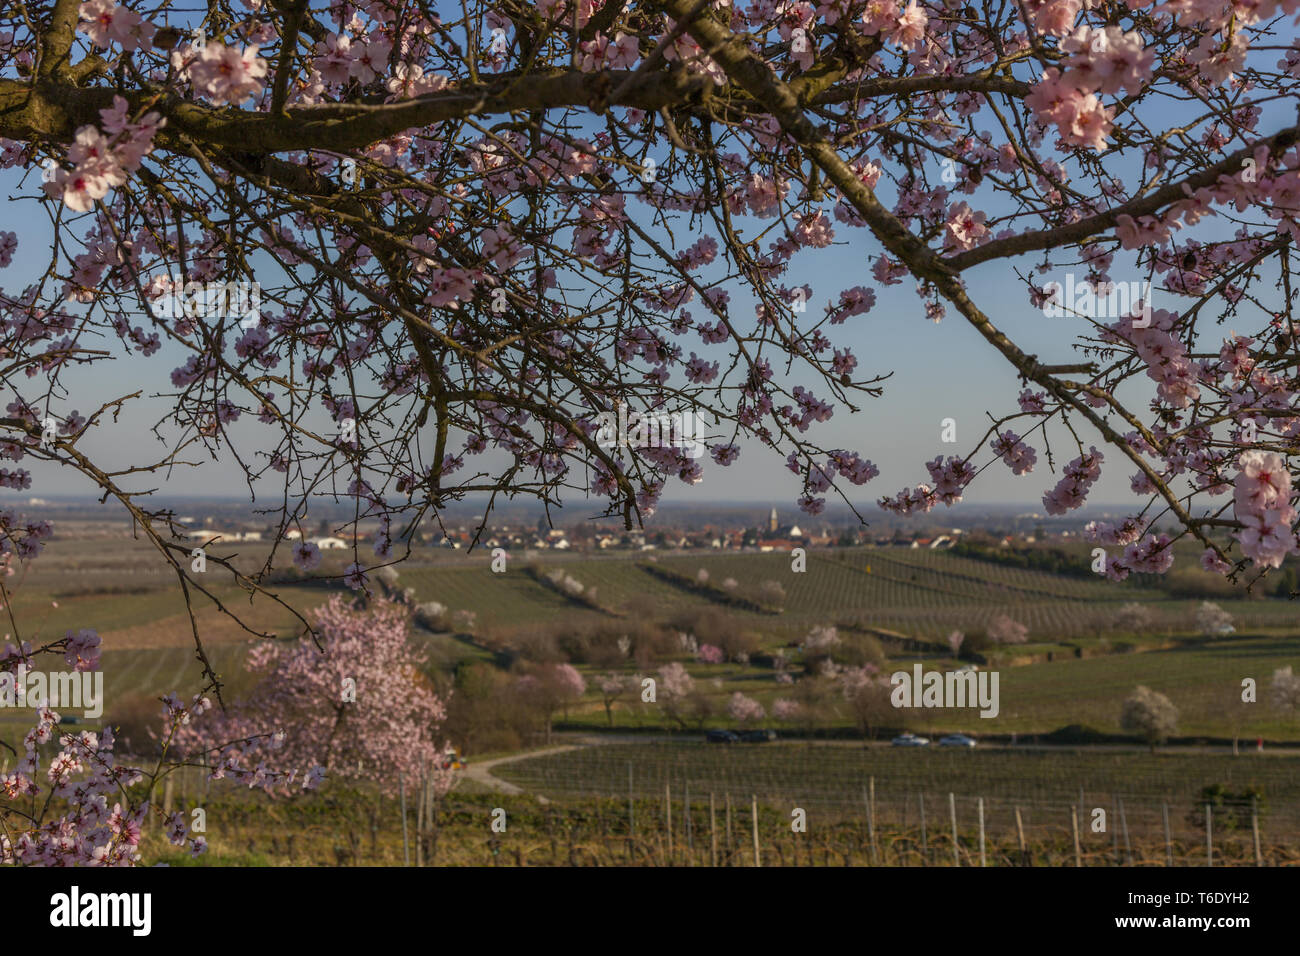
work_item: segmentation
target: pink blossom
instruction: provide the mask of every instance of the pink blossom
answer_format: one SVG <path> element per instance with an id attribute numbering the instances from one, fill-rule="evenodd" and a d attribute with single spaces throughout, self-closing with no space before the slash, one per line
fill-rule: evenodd
<path id="1" fill-rule="evenodd" d="M 1034 450 L 1020 439 L 1014 432 L 1008 430 L 997 437 L 991 443 L 992 450 L 1001 457 L 1017 476 L 1031 471 L 1036 462 L 1036 454 Z"/>
<path id="2" fill-rule="evenodd" d="M 903 12 L 899 14 L 895 23 L 885 28 L 884 32 L 889 41 L 905 50 L 913 50 L 922 43 L 928 23 L 928 16 L 915 0 L 911 0 Z"/>
<path id="3" fill-rule="evenodd" d="M 349 66 L 349 74 L 363 85 L 369 83 L 388 72 L 388 61 L 392 48 L 392 42 L 382 37 L 375 37 L 366 42 L 363 46 L 353 48 L 355 55 L 351 60 Z"/>
<path id="4" fill-rule="evenodd" d="M 1232 565 L 1220 558 L 1213 548 L 1206 548 L 1202 554 L 1200 561 L 1201 566 L 1204 570 L 1221 575 L 1225 575 L 1231 570 Z"/>
<path id="5" fill-rule="evenodd" d="M 292 548 L 292 559 L 295 566 L 304 571 L 310 571 L 317 567 L 322 559 L 319 547 L 314 542 L 303 540 Z"/>
<path id="6" fill-rule="evenodd" d="M 868 0 L 862 12 L 861 18 L 864 32 L 871 36 L 883 31 L 895 29 L 899 20 L 899 12 L 895 0 Z"/>
<path id="7" fill-rule="evenodd" d="M 1290 502 L 1292 491 L 1291 477 L 1281 456 L 1275 453 L 1253 450 L 1242 453 L 1239 460 L 1239 472 L 1234 483 L 1234 500 L 1236 517 L 1245 527 L 1234 535 L 1241 545 L 1243 553 L 1260 566 L 1279 567 L 1287 555 L 1300 550 L 1293 527 L 1296 519 L 1296 511 Z"/>
<path id="8" fill-rule="evenodd" d="M 345 568 L 343 579 L 345 584 L 350 588 L 354 590 L 362 590 L 366 588 L 368 580 L 364 566 L 355 562 L 350 564 Z"/>
<path id="9" fill-rule="evenodd" d="M 721 664 L 724 660 L 724 655 L 721 649 L 715 645 L 704 643 L 699 646 L 697 658 L 701 663 L 712 664 Z"/>
<path id="10" fill-rule="evenodd" d="M 784 698 L 779 698 L 772 702 L 772 715 L 777 719 L 783 721 L 791 721 L 799 719 L 804 711 L 800 701 Z"/>
<path id="11" fill-rule="evenodd" d="M 987 228 L 984 224 L 985 212 L 975 212 L 963 201 L 952 206 L 949 211 L 946 226 L 948 233 L 948 245 L 964 250 L 974 247 L 987 233 Z"/>
<path id="12" fill-rule="evenodd" d="M 151 49 L 156 27 L 125 6 L 119 5 L 112 0 L 87 0 L 79 6 L 79 31 L 85 33 L 96 46 L 107 47 L 115 43 L 127 51 Z"/>
<path id="13" fill-rule="evenodd" d="M 728 703 L 728 714 L 741 725 L 754 721 L 761 720 L 766 716 L 766 712 L 759 702 L 739 692 L 734 692 Z"/>
<path id="14" fill-rule="evenodd" d="M 75 632 L 70 630 L 66 632 L 65 660 L 74 671 L 81 672 L 98 670 L 99 665 L 101 637 L 92 629 L 81 629 Z"/>
<path id="15" fill-rule="evenodd" d="M 189 67 L 188 74 L 197 92 L 217 105 L 239 105 L 249 97 L 258 95 L 263 89 L 262 79 L 267 73 L 266 62 L 257 56 L 259 46 L 251 45 L 241 50 L 213 41 L 207 43 L 196 59 Z"/>
<path id="16" fill-rule="evenodd" d="M 1175 561 L 1170 538 L 1167 534 L 1152 535 L 1148 534 L 1139 541 L 1129 545 L 1125 550 L 1120 563 L 1130 571 L 1140 573 L 1165 574 Z"/>
<path id="17" fill-rule="evenodd" d="M 681 663 L 675 661 L 666 665 L 659 670 L 660 680 L 660 693 L 670 699 L 683 697 L 689 695 L 694 687 L 694 681 Z"/>

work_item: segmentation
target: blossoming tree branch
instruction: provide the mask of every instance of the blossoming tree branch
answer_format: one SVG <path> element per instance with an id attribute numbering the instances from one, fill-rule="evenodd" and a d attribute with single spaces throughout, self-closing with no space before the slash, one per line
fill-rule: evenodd
<path id="1" fill-rule="evenodd" d="M 167 512 L 153 507 L 140 481 L 203 455 L 237 463 L 277 518 L 282 543 L 314 494 L 344 494 L 383 528 L 372 555 L 357 554 L 346 580 L 359 590 L 413 528 L 463 498 L 595 496 L 630 526 L 653 512 L 668 487 L 770 450 L 804 481 L 799 507 L 811 514 L 879 475 L 868 450 L 825 446 L 817 425 L 864 409 L 884 391 L 889 355 L 855 356 L 845 333 L 869 325 L 880 287 L 914 285 L 916 320 L 969 322 L 1022 387 L 1018 407 L 990 410 L 993 425 L 966 453 L 927 462 L 928 480 L 877 502 L 903 514 L 954 504 L 983 468 L 1004 466 L 1031 483 L 1041 449 L 1055 473 L 1034 490 L 1054 515 L 1082 507 L 1104 466 L 1131 473 L 1134 501 L 1127 521 L 1088 529 L 1096 543 L 1123 548 L 1105 569 L 1113 577 L 1168 570 L 1174 552 L 1155 522 L 1200 540 L 1204 567 L 1232 576 L 1261 574 L 1298 550 L 1293 492 L 1300 330 L 1292 314 L 1291 244 L 1300 233 L 1297 0 L 1025 0 L 1021 2 L 580 0 L 432 3 L 415 0 L 209 2 L 201 18 L 152 0 L 27 1 L 0 13 L 0 165 L 19 170 L 27 213 L 53 234 L 43 272 L 0 288 L 7 409 L 0 455 L 59 463 L 80 472 L 128 511 L 174 569 L 187 597 L 205 593 Z M 124 468 L 94 462 L 78 444 L 147 390 L 170 396 L 168 453 Z M 622 406 L 687 411 L 714 426 L 700 459 L 677 447 L 609 448 L 596 423 Z M 1067 309 L 1057 355 L 1028 354 L 970 294 L 967 277 L 992 273 L 1034 310 L 1053 300 Z M 1066 302 L 1041 278 L 1053 269 L 1075 269 L 1100 297 L 1116 281 L 1141 280 L 1155 299 L 1105 318 Z M 245 282 L 260 290 L 255 315 L 160 307 L 195 286 Z M 75 404 L 82 375 L 116 362 L 130 393 L 84 416 Z M 833 287 L 795 278 L 831 244 L 848 245 L 862 268 Z M 4 548 L 25 561 L 38 555 L 48 523 L 3 511 Z M 28 239 L 27 228 L 0 232 L 0 266 Z M 15 463 L 3 483 L 28 488 L 30 472 Z M 320 554 L 301 544 L 291 558 L 310 570 Z M 264 576 L 226 567 L 252 593 Z M 1073 444 L 1052 449 L 1048 426 Z"/>

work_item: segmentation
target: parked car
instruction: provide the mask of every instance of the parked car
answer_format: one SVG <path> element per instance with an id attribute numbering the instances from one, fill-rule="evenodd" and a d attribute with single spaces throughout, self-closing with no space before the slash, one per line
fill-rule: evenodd
<path id="1" fill-rule="evenodd" d="M 891 745 L 897 747 L 921 747 L 928 746 L 930 742 L 929 738 L 920 737 L 910 733 L 904 733 L 892 740 Z"/>
<path id="2" fill-rule="evenodd" d="M 940 739 L 939 746 L 944 747 L 957 747 L 972 748 L 976 747 L 977 743 L 974 739 L 962 734 L 951 734 Z"/>
<path id="3" fill-rule="evenodd" d="M 768 729 L 752 729 L 739 733 L 740 741 L 751 743 L 758 743 L 774 741 L 778 738 L 775 731 Z"/>
<path id="4" fill-rule="evenodd" d="M 706 742 L 711 743 L 720 743 L 729 744 L 739 742 L 741 738 L 735 733 L 727 730 L 712 730 L 707 732 L 706 737 Z"/>

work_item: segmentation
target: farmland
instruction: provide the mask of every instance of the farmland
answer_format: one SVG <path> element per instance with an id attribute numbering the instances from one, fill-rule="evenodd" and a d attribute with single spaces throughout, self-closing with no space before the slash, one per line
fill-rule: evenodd
<path id="1" fill-rule="evenodd" d="M 633 792 L 646 797 L 662 793 L 666 782 L 679 791 L 688 784 L 698 792 L 731 792 L 736 799 L 757 792 L 770 802 L 785 802 L 830 812 L 857 813 L 868 778 L 873 779 L 878 799 L 899 800 L 907 793 L 953 793 L 962 798 L 1020 802 L 1023 806 L 1079 804 L 1109 805 L 1111 801 L 1193 803 L 1203 787 L 1220 782 L 1234 789 L 1257 787 L 1271 804 L 1282 807 L 1300 805 L 1300 781 L 1294 754 L 1154 753 L 1131 749 L 993 748 L 981 750 L 903 749 L 844 743 L 779 742 L 759 745 L 710 745 L 693 736 L 677 741 L 614 743 L 514 761 L 494 771 L 500 778 L 551 797 L 615 797 L 628 794 L 630 766 Z"/>
<path id="2" fill-rule="evenodd" d="M 817 625 L 839 625 L 847 641 L 857 633 L 880 635 L 891 661 L 953 667 L 950 654 L 910 650 L 894 638 L 939 642 L 952 630 L 983 626 L 994 614 L 1007 614 L 1029 626 L 1028 643 L 989 652 L 1002 671 L 1002 713 L 993 721 L 980 720 L 972 711 L 917 712 L 908 725 L 929 732 L 1041 734 L 1074 723 L 1117 734 L 1120 702 L 1139 682 L 1169 695 L 1180 709 L 1179 733 L 1188 736 L 1300 739 L 1295 717 L 1275 711 L 1262 700 L 1273 669 L 1300 663 L 1300 630 L 1295 603 L 1269 596 L 1218 601 L 1237 623 L 1237 634 L 1212 639 L 1199 636 L 1192 625 L 1197 599 L 1173 597 L 1153 587 L 1052 574 L 924 549 L 881 547 L 809 552 L 806 573 L 792 573 L 790 556 L 782 553 L 619 553 L 595 556 L 543 553 L 515 555 L 506 573 L 492 573 L 488 555 L 421 549 L 397 568 L 400 588 L 412 588 L 416 602 L 434 601 L 474 616 L 459 635 L 417 632 L 435 670 L 447 671 L 461 661 L 493 659 L 487 647 L 507 646 L 523 632 L 662 623 L 709 608 L 719 608 L 766 653 L 790 649 Z M 103 665 L 110 702 L 195 689 L 199 675 L 188 616 L 173 574 L 143 541 L 58 539 L 22 574 L 9 580 L 13 614 L 22 638 L 35 642 L 70 628 L 94 627 L 104 639 Z M 715 703 L 715 715 L 700 726 L 726 726 L 725 700 L 738 689 L 767 708 L 787 693 L 771 669 L 733 661 L 709 666 L 681 657 Z M 194 603 L 197 626 L 231 695 L 239 696 L 252 681 L 240 665 L 253 635 L 198 595 Z M 290 638 L 302 630 L 291 612 L 265 597 L 252 599 L 219 568 L 209 564 L 209 590 L 253 631 Z M 711 596 L 732 588 L 742 591 L 776 581 L 786 594 L 779 614 L 721 605 Z M 669 729 L 661 712 L 625 699 L 611 709 L 614 729 Z M 335 580 L 271 585 L 271 591 L 291 606 L 306 611 L 324 600 Z M 579 604 L 522 570 L 531 561 L 544 571 L 557 568 L 583 585 L 588 601 Z M 567 726 L 595 730 L 609 725 L 600 701 L 591 693 L 570 709 Z M 1139 634 L 1112 625 L 1119 607 L 1134 601 L 1151 611 L 1152 625 Z M 265 548 L 255 543 L 215 549 L 252 573 L 266 560 Z M 1228 704 L 1247 676 L 1260 686 L 1261 702 L 1253 706 Z M 318 577 L 338 575 L 351 552 L 328 552 Z M 844 714 L 828 713 L 819 726 L 847 733 L 852 725 Z M 673 583 L 703 573 L 712 585 L 708 592 Z M 604 670 L 591 664 L 578 664 L 590 682 Z M 674 573 L 671 579 L 648 572 L 652 562 Z"/>
<path id="3" fill-rule="evenodd" d="M 1218 784 L 1231 799 L 1212 798 L 1210 839 L 1214 865 L 1300 864 L 1300 790 L 1290 757 L 1079 751 L 899 752 L 858 746 L 785 744 L 721 748 L 690 741 L 583 745 L 577 748 L 515 760 L 495 772 L 530 792 L 512 795 L 488 791 L 470 781 L 434 803 L 431 815 L 416 815 L 408 789 L 405 840 L 400 799 L 390 788 L 349 787 L 270 805 L 245 791 L 181 776 L 174 794 L 178 807 L 205 806 L 211 852 L 196 865 L 395 865 L 405 861 L 454 865 L 530 866 L 791 865 L 1023 866 L 1206 865 L 1205 787 Z M 144 843 L 146 859 L 184 865 L 192 862 L 149 830 Z M 504 813 L 505 831 L 492 831 L 488 822 Z M 802 811 L 807 829 L 797 832 L 790 821 Z M 1257 857 L 1252 826 L 1260 832 Z"/>
<path id="4" fill-rule="evenodd" d="M 490 555 L 421 549 L 394 569 L 413 603 L 438 602 L 454 625 L 411 630 L 435 684 L 446 691 L 466 666 L 528 668 L 566 635 L 664 631 L 670 638 L 646 661 L 573 658 L 588 690 L 553 719 L 561 741 L 582 733 L 585 744 L 564 753 L 513 759 L 495 773 L 524 792 L 507 798 L 470 778 L 444 800 L 418 837 L 424 861 L 494 865 L 658 865 L 684 862 L 753 865 L 751 803 L 756 804 L 764 861 L 869 864 L 980 865 L 979 818 L 985 822 L 988 865 L 1112 865 L 1117 862 L 1204 864 L 1204 833 L 1196 823 L 1205 786 L 1260 795 L 1261 861 L 1300 863 L 1300 774 L 1295 773 L 1300 717 L 1268 706 L 1267 686 L 1274 669 L 1300 664 L 1300 632 L 1294 603 L 1273 597 L 1215 597 L 1237 626 L 1235 633 L 1204 637 L 1193 623 L 1200 600 L 1137 581 L 1118 584 L 922 549 L 881 547 L 810 551 L 802 574 L 784 553 L 678 552 L 514 555 L 504 574 L 491 571 Z M 55 639 L 68 628 L 95 627 L 103 638 L 107 719 L 138 742 L 163 693 L 192 693 L 200 682 L 189 615 L 174 578 L 144 542 L 60 539 L 8 585 L 14 622 L 24 640 Z M 802 641 L 814 627 L 836 626 L 842 648 L 864 648 L 877 640 L 890 667 L 952 668 L 962 663 L 943 643 L 950 631 L 983 628 L 1001 613 L 1029 627 L 1025 644 L 984 647 L 982 668 L 1000 671 L 1001 713 L 986 721 L 973 709 L 897 711 L 876 737 L 907 729 L 934 736 L 958 730 L 983 739 L 975 752 L 892 750 L 879 740 L 868 747 L 836 689 L 804 717 L 775 720 L 775 702 L 798 695 L 773 660 L 799 665 Z M 361 793 L 342 786 L 282 805 L 190 779 L 177 800 L 208 807 L 212 856 L 206 863 L 396 863 L 405 856 L 392 786 Z M 239 699 L 254 685 L 244 657 L 259 633 L 289 639 L 303 630 L 292 612 L 265 596 L 254 597 L 211 563 L 204 586 L 242 625 L 196 594 L 193 618 L 229 699 Z M 1139 683 L 1169 696 L 1178 709 L 1178 745 L 1150 754 L 1135 746 L 1074 748 L 1032 743 L 1068 725 L 1119 736 L 1122 702 Z M 688 722 L 632 693 L 604 706 L 597 685 L 606 673 L 653 674 L 673 660 L 686 665 L 704 705 Z M 733 726 L 727 703 L 737 691 L 759 704 L 783 740 L 769 745 L 705 746 L 700 731 Z M 328 551 L 314 581 L 284 576 L 268 590 L 304 613 L 341 588 L 338 576 L 352 554 Z M 700 660 L 674 635 L 720 621 L 747 641 L 750 652 L 710 664 Z M 1256 858 L 1239 808 L 1215 808 L 1217 863 L 1249 864 Z M 248 542 L 223 551 L 247 574 L 263 568 L 266 548 Z M 144 843 L 150 860 L 187 863 L 151 830 Z M 21 713 L 0 714 L 0 737 L 16 745 L 25 725 Z M 1147 609 L 1147 627 L 1116 626 L 1118 611 L 1130 603 Z M 511 815 L 511 831 L 491 836 L 483 821 L 499 805 Z M 789 833 L 789 815 L 797 806 L 810 817 L 807 837 Z M 1123 825 L 1097 834 L 1087 826 L 1099 808 Z M 779 606 L 760 605 L 752 598 L 768 581 L 778 584 Z M 582 586 L 581 600 L 547 578 L 553 572 Z M 1241 703 L 1242 679 L 1258 684 L 1258 702 Z M 1070 837 L 1074 813 L 1084 824 L 1077 857 Z M 716 852 L 708 840 L 710 795 L 715 802 Z M 1224 743 L 1234 737 L 1243 741 L 1239 758 Z"/>
<path id="5" fill-rule="evenodd" d="M 450 608 L 474 611 L 482 627 L 507 631 L 555 615 L 600 616 L 600 612 L 576 605 L 518 571 L 521 562 L 562 569 L 596 592 L 596 601 L 614 618 L 636 602 L 638 614 L 653 606 L 659 616 L 710 604 L 710 599 L 647 572 L 649 562 L 693 579 L 702 569 L 716 587 L 727 581 L 742 589 L 773 580 L 787 594 L 779 616 L 738 609 L 730 611 L 747 625 L 775 636 L 801 635 L 813 625 L 858 618 L 868 625 L 931 639 L 943 638 L 954 627 L 970 628 L 999 612 L 1012 613 L 1029 625 L 1032 640 L 1088 637 L 1105 631 L 1117 607 L 1138 601 L 1153 612 L 1157 632 L 1187 629 L 1197 598 L 1172 598 L 1156 588 L 1054 575 L 926 549 L 884 547 L 810 551 L 806 573 L 792 573 L 788 554 L 747 552 L 569 554 L 532 552 L 512 556 L 507 573 L 491 574 L 488 555 L 420 549 L 398 567 L 402 587 L 414 587 L 418 601 L 438 601 Z M 60 539 L 9 584 L 15 617 L 24 632 L 59 633 L 70 627 L 96 627 L 109 647 L 184 642 L 184 635 L 164 640 L 146 630 L 185 612 L 174 574 L 145 541 Z M 1258 597 L 1219 600 L 1242 628 L 1291 631 L 1300 628 L 1300 609 L 1284 599 Z M 224 571 L 214 566 L 209 571 L 213 593 L 262 627 L 292 629 L 292 615 L 250 602 Z M 213 547 L 212 552 L 231 556 L 244 572 L 258 571 L 267 554 L 264 545 L 246 544 Z M 320 588 L 283 584 L 269 588 L 294 606 L 310 606 L 322 594 Z M 317 576 L 340 588 L 337 576 L 352 557 L 350 551 L 329 552 Z"/>

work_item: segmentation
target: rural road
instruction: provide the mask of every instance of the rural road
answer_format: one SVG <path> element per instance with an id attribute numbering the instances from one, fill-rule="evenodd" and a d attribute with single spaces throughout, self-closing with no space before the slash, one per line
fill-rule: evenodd
<path id="1" fill-rule="evenodd" d="M 526 793 L 524 789 L 494 775 L 491 770 L 505 764 L 598 746 L 623 743 L 641 743 L 698 741 L 700 737 L 687 735 L 609 734 L 558 734 L 572 743 L 490 759 L 482 762 L 468 764 L 464 772 L 466 777 L 494 791 L 512 795 Z M 993 744 L 980 747 L 971 754 L 1016 751 L 1069 751 L 1122 753 L 1147 752 L 1146 746 L 1118 744 L 1062 745 L 1028 744 L 1004 745 Z M 1172 754 L 1218 754 L 1231 753 L 1231 749 L 1223 746 L 1176 746 L 1156 748 L 1158 753 Z M 887 748 L 891 745 L 885 739 L 866 744 L 862 741 L 802 741 L 813 746 L 832 747 Z M 1294 747 L 1269 747 L 1265 753 L 1291 755 L 1299 752 Z M 550 799 L 539 793 L 533 793 L 540 804 L 548 804 Z M 1241 756 L 1254 752 L 1253 743 L 1250 748 L 1242 747 Z"/>
<path id="2" fill-rule="evenodd" d="M 512 795 L 524 793 L 523 789 L 491 774 L 492 768 L 512 762 L 576 750 L 583 745 L 567 745 L 492 759 L 481 763 L 469 763 L 465 769 L 465 776 L 493 790 Z M 535 794 L 539 802 L 544 804 L 550 801 L 542 794 Z"/>
<path id="3" fill-rule="evenodd" d="M 645 735 L 619 735 L 573 734 L 565 736 L 574 743 L 538 750 L 525 752 L 467 764 L 464 773 L 467 778 L 498 792 L 514 795 L 524 793 L 523 789 L 492 774 L 492 769 L 505 764 L 606 744 L 646 742 L 650 739 L 661 740 L 681 739 L 666 735 L 649 738 Z M 540 794 L 534 794 L 540 803 L 549 803 L 548 799 Z"/>
<path id="4" fill-rule="evenodd" d="M 568 749 L 603 744 L 703 743 L 703 733 L 682 733 L 674 734 L 566 732 L 555 732 L 555 738 L 572 742 Z M 1103 743 L 1065 744 L 981 741 L 973 752 L 1012 752 L 1041 751 L 1057 753 L 1076 751 L 1111 753 L 1128 752 L 1146 753 L 1149 749 L 1146 745 L 1130 743 Z M 858 739 L 813 739 L 794 737 L 783 737 L 778 741 L 782 744 L 804 744 L 809 746 L 868 749 L 891 749 L 890 739 L 882 738 L 869 741 Z M 1166 744 L 1156 747 L 1156 754 L 1231 754 L 1231 746 L 1227 744 Z M 1300 747 L 1290 744 L 1267 743 L 1262 752 L 1266 754 L 1300 754 Z M 1256 752 L 1253 737 L 1249 742 L 1243 738 L 1240 743 L 1241 756 Z M 525 759 L 541 752 L 514 755 L 506 759 Z M 945 750 L 931 745 L 928 750 Z M 937 741 L 937 733 L 931 738 Z M 932 736 L 923 732 L 921 736 Z"/>

